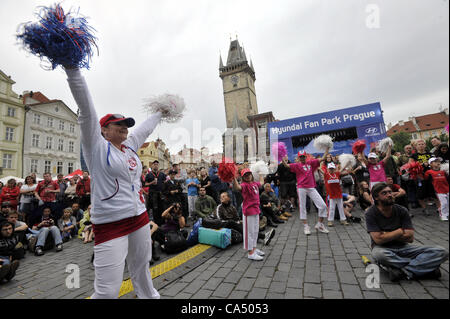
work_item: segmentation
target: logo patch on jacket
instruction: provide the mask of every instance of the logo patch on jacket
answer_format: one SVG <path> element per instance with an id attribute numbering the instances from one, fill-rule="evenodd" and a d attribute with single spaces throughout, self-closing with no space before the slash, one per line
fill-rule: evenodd
<path id="1" fill-rule="evenodd" d="M 130 157 L 128 160 L 129 168 L 131 170 L 135 170 L 137 165 L 137 162 L 135 158 L 134 157 Z"/>

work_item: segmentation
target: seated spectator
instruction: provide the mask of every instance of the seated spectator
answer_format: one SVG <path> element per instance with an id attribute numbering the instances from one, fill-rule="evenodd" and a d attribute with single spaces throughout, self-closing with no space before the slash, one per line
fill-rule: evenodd
<path id="1" fill-rule="evenodd" d="M 16 271 L 20 264 L 16 257 L 18 246 L 21 245 L 17 235 L 14 234 L 14 224 L 7 221 L 3 221 L 0 225 L 0 284 L 3 280 L 10 281 L 15 275 Z"/>
<path id="2" fill-rule="evenodd" d="M 7 221 L 13 224 L 14 226 L 14 234 L 18 235 L 19 240 L 24 246 L 28 245 L 28 241 L 27 236 L 28 226 L 25 222 L 19 221 L 19 215 L 17 211 L 15 211 L 11 210 L 8 214 L 7 219 Z"/>
<path id="3" fill-rule="evenodd" d="M 165 236 L 168 232 L 173 231 L 179 231 L 183 234 L 184 238 L 187 238 L 189 232 L 185 229 L 185 219 L 182 210 L 181 203 L 173 203 L 170 207 L 165 210 L 161 215 L 165 223 L 160 227 L 155 228 L 153 235 L 153 239 L 160 244 L 162 249 L 164 249 L 165 240 Z"/>
<path id="4" fill-rule="evenodd" d="M 74 216 L 72 214 L 72 209 L 70 208 L 65 208 L 63 211 L 63 215 L 58 221 L 58 228 L 60 229 L 63 242 L 66 242 L 73 238 L 77 236 L 77 232 L 78 230 L 76 220 Z"/>
<path id="5" fill-rule="evenodd" d="M 6 202 L 1 204 L 0 218 L 0 222 L 8 220 L 7 219 L 8 213 L 9 213 L 11 209 L 10 208 L 10 204 Z"/>
<path id="6" fill-rule="evenodd" d="M 56 251 L 58 252 L 63 250 L 62 240 L 60 232 L 58 228 L 55 224 L 55 220 L 51 216 L 51 211 L 49 207 L 45 207 L 43 211 L 43 215 L 40 222 L 36 223 L 33 227 L 33 230 L 38 230 L 37 240 L 35 252 L 35 256 L 41 256 L 45 253 L 43 251 L 48 235 L 51 234 L 53 238 L 54 244 L 56 247 Z"/>
<path id="7" fill-rule="evenodd" d="M 222 192 L 220 196 L 220 203 L 217 208 L 215 217 L 223 222 L 221 226 L 222 227 L 236 230 L 243 236 L 243 226 L 238 214 L 237 209 L 232 205 L 230 196 L 229 196 L 228 192 Z M 268 245 L 275 234 L 275 228 L 265 233 L 260 231 L 258 234 L 258 239 L 264 239 L 264 245 Z"/>
<path id="8" fill-rule="evenodd" d="M 409 210 L 407 197 L 406 195 L 406 191 L 399 185 L 394 183 L 392 176 L 387 175 L 386 177 L 387 181 L 387 185 L 391 188 L 393 197 L 396 204 L 400 205 L 404 207 L 408 210 Z M 410 213 L 410 217 L 413 217 L 412 213 L 411 215 Z"/>
<path id="9" fill-rule="evenodd" d="M 353 216 L 351 213 L 354 208 L 356 204 L 356 197 L 352 195 L 346 194 L 348 193 L 343 193 L 343 199 L 344 213 L 348 221 L 356 223 L 360 223 L 361 222 L 361 218 Z"/>
<path id="10" fill-rule="evenodd" d="M 76 224 L 79 229 L 80 226 L 80 222 L 81 220 L 84 216 L 84 212 L 80 207 L 79 203 L 75 202 L 74 202 L 71 207 L 72 212 L 72 216 L 75 217 L 76 221 Z"/>
<path id="11" fill-rule="evenodd" d="M 206 188 L 204 187 L 200 187 L 199 191 L 199 195 L 195 203 L 194 218 L 205 218 L 209 216 L 214 213 L 217 207 L 217 205 L 215 201 L 211 196 L 207 195 L 206 194 Z"/>
<path id="12" fill-rule="evenodd" d="M 288 216 L 292 216 L 290 213 L 286 212 L 282 214 L 280 213 L 281 206 L 280 201 L 275 195 L 271 187 L 267 182 L 264 186 L 264 190 L 260 196 L 260 203 L 262 212 L 267 219 L 267 224 L 273 227 L 280 223 L 284 223 L 284 221 L 288 220 Z"/>
<path id="13" fill-rule="evenodd" d="M 0 194 L 0 203 L 2 204 L 4 203 L 10 206 L 12 209 L 17 210 L 18 202 L 20 193 L 20 189 L 16 184 L 16 180 L 14 179 L 9 179 L 7 183 L 7 185 L 2 188 L 2 192 Z"/>
<path id="14" fill-rule="evenodd" d="M 85 243 L 92 242 L 94 235 L 92 224 L 90 220 L 90 213 L 91 205 L 89 205 L 87 209 L 84 213 L 84 215 L 83 219 L 81 219 L 80 223 L 80 227 L 78 233 L 79 237 L 83 239 Z"/>
<path id="15" fill-rule="evenodd" d="M 371 194 L 370 190 L 369 185 L 366 181 L 362 181 L 359 185 L 358 197 L 359 201 L 360 207 L 365 211 L 374 204 Z"/>
<path id="16" fill-rule="evenodd" d="M 438 278 L 441 276 L 439 268 L 442 263 L 448 258 L 448 251 L 441 247 L 437 246 L 425 246 L 413 245 L 414 237 L 414 228 L 407 211 L 404 207 L 395 204 L 391 188 L 385 183 L 380 183 L 372 188 L 372 194 L 375 204 L 366 213 L 366 220 L 367 230 L 371 237 L 372 255 L 375 260 L 380 264 L 386 267 L 389 273 L 391 281 L 397 281 L 404 278 L 409 279 Z"/>

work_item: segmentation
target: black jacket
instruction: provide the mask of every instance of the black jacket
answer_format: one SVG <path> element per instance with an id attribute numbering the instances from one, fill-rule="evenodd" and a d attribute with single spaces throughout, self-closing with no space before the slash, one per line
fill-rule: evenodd
<path id="1" fill-rule="evenodd" d="M 3 256 L 9 256 L 13 255 L 13 251 L 16 246 L 20 241 L 18 235 L 14 233 L 14 225 L 12 225 L 13 227 L 13 232 L 11 236 L 9 237 L 3 237 L 0 233 L 0 255 Z M 8 222 L 2 222 L 0 226 L 1 227 L 3 227 L 3 225 L 10 224 L 12 224 Z"/>

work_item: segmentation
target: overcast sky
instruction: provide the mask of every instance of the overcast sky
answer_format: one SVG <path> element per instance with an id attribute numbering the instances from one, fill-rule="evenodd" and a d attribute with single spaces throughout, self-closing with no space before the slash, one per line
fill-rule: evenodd
<path id="1" fill-rule="evenodd" d="M 342 1 L 254 0 L 180 0 L 148 1 L 67 0 L 63 2 L 64 9 L 79 8 L 97 31 L 99 55 L 94 57 L 89 70 L 83 70 L 99 116 L 109 113 L 121 113 L 135 118 L 138 125 L 147 116 L 142 107 L 145 97 L 168 92 L 183 96 L 189 110 L 179 124 L 161 124 L 150 137 L 152 141 L 159 136 L 167 143 L 172 154 L 185 144 L 192 145 L 194 132 L 204 132 L 202 145 L 221 152 L 221 141 L 207 136 L 216 130 L 224 131 L 226 126 L 222 84 L 219 74 L 219 51 L 226 62 L 231 37 L 243 44 L 248 58 L 252 59 L 256 74 L 256 90 L 259 113 L 271 111 L 280 120 L 380 101 L 386 123 L 407 120 L 408 116 L 438 112 L 441 104 L 447 108 L 449 104 L 449 31 L 448 0 L 348 0 Z M 16 82 L 12 89 L 20 95 L 25 90 L 40 91 L 50 99 L 62 99 L 73 111 L 77 110 L 62 69 L 47 71 L 41 68 L 39 59 L 24 52 L 17 44 L 15 36 L 19 23 L 37 20 L 33 14 L 37 6 L 53 4 L 54 1 L 34 0 L 0 0 L 0 69 Z"/>

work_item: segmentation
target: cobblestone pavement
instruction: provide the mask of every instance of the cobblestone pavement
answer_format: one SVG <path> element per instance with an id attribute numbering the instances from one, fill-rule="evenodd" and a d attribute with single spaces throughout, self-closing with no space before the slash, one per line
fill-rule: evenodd
<path id="1" fill-rule="evenodd" d="M 195 259 L 201 260 L 183 268 L 171 270 L 167 275 L 155 278 L 153 283 L 163 298 L 198 299 L 285 299 L 309 299 L 313 298 L 350 299 L 449 299 L 449 261 L 441 265 L 442 277 L 438 280 L 402 281 L 398 283 L 391 283 L 384 271 L 380 271 L 380 288 L 366 288 L 366 279 L 369 274 L 361 260 L 362 254 L 370 258 L 370 238 L 366 231 L 364 217 L 361 224 L 352 224 L 345 226 L 335 223 L 328 234 L 312 232 L 308 238 L 303 232 L 303 228 L 297 213 L 287 223 L 279 225 L 274 238 L 269 246 L 262 247 L 266 254 L 264 260 L 259 262 L 247 260 L 241 244 L 222 250 L 213 247 Z M 94 270 L 90 260 L 93 248 L 93 243 L 84 245 L 79 239 L 65 244 L 62 252 L 49 251 L 43 256 L 37 257 L 28 253 L 22 262 L 16 276 L 11 282 L 0 285 L 0 298 L 56 298 L 61 299 L 86 298 L 93 293 Z M 436 212 L 431 216 L 426 216 L 421 212 L 414 210 L 415 244 L 439 245 L 449 250 L 449 223 L 440 221 Z M 80 270 L 80 288 L 67 289 L 65 282 L 68 275 L 65 271 L 68 264 L 77 264 Z M 311 211 L 307 216 L 312 230 L 318 215 Z M 133 291 L 122 298 L 135 298 Z M 163 255 L 162 261 L 172 256 Z M 361 210 L 354 215 L 363 216 Z M 125 270 L 124 279 L 129 277 Z"/>

